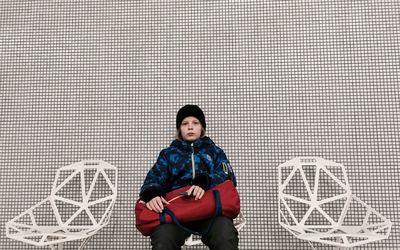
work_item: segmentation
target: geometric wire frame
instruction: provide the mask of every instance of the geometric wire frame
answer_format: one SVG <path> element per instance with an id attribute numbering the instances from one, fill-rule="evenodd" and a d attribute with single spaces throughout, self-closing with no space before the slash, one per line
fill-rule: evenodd
<path id="1" fill-rule="evenodd" d="M 117 168 L 101 160 L 86 160 L 70 165 L 61 168 L 57 171 L 50 195 L 45 199 L 6 223 L 6 236 L 13 239 L 37 246 L 48 246 L 52 249 L 61 248 L 63 243 L 69 241 L 82 240 L 79 250 L 83 248 L 90 238 L 92 236 L 109 223 L 111 215 L 117 196 Z"/>
<path id="2" fill-rule="evenodd" d="M 344 165 L 316 157 L 297 157 L 278 166 L 278 178 L 279 188 L 278 193 L 279 224 L 296 237 L 311 242 L 316 242 L 345 248 L 359 246 L 368 243 L 388 238 L 391 230 L 392 223 L 368 205 L 352 194 L 348 180 L 346 171 Z"/>

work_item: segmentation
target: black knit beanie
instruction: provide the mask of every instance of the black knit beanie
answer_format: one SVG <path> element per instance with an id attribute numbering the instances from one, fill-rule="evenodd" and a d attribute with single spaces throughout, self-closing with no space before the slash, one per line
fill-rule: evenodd
<path id="1" fill-rule="evenodd" d="M 200 122 L 203 128 L 206 129 L 206 125 L 205 118 L 203 111 L 196 105 L 185 105 L 178 111 L 176 119 L 176 127 L 178 130 L 183 120 L 187 117 L 192 116 L 197 118 Z"/>

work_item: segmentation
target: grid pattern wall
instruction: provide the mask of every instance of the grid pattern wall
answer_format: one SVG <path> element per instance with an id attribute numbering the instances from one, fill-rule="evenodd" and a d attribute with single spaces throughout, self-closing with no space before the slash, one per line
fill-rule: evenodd
<path id="1" fill-rule="evenodd" d="M 400 245 L 400 172 L 399 168 L 400 136 L 400 1 L 101 1 L 8 1 L 0 3 L 0 65 L 1 119 L 0 142 L 1 152 L 0 249 L 37 249 L 5 237 L 4 223 L 47 196 L 57 168 L 86 159 L 101 159 L 119 168 L 119 194 L 111 223 L 89 242 L 87 249 L 149 249 L 149 239 L 140 235 L 134 228 L 133 206 L 145 175 L 155 161 L 159 151 L 168 145 L 174 137 L 175 116 L 178 109 L 185 104 L 198 104 L 205 112 L 209 136 L 224 149 L 236 172 L 243 210 L 248 223 L 240 234 L 240 249 L 310 249 L 309 243 L 298 240 L 279 226 L 277 216 L 277 165 L 297 156 L 318 156 L 346 165 L 353 193 L 392 221 L 394 225 L 390 239 L 366 245 L 356 249 L 398 249 Z M 332 249 L 321 245 L 318 249 Z M 65 248 L 72 249 L 73 243 Z"/>

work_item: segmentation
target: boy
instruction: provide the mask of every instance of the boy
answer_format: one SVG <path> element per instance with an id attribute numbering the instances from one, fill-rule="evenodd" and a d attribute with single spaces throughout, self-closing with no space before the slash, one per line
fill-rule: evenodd
<path id="1" fill-rule="evenodd" d="M 206 126 L 205 118 L 202 110 L 196 105 L 186 105 L 178 111 L 176 119 L 177 138 L 173 141 L 169 147 L 161 151 L 155 164 L 148 173 L 140 192 L 140 198 L 145 202 L 147 208 L 160 214 L 167 203 L 163 196 L 170 191 L 181 187 L 188 186 L 187 193 L 197 199 L 201 199 L 207 190 L 223 182 L 228 179 L 232 180 L 236 187 L 236 178 L 223 150 L 216 145 L 210 138 L 205 136 Z M 223 216 L 219 216 L 215 220 L 209 231 L 204 235 L 202 235 L 202 242 L 212 250 L 233 250 L 238 249 L 238 233 L 233 224 L 232 220 Z M 185 231 L 174 224 L 164 224 L 157 227 L 151 234 L 151 243 L 154 250 L 180 250 L 189 234 Z M 184 224 L 192 229 L 201 232 L 208 228 L 209 220 L 203 220 Z"/>

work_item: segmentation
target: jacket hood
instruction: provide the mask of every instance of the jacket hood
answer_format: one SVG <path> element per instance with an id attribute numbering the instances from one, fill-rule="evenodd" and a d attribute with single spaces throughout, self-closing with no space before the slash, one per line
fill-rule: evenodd
<path id="1" fill-rule="evenodd" d="M 205 136 L 203 137 L 198 139 L 192 142 L 188 141 L 180 140 L 177 139 L 172 142 L 170 146 L 175 147 L 182 150 L 187 151 L 192 151 L 192 143 L 195 149 L 197 149 L 211 145 L 213 145 L 215 144 L 209 137 Z"/>

